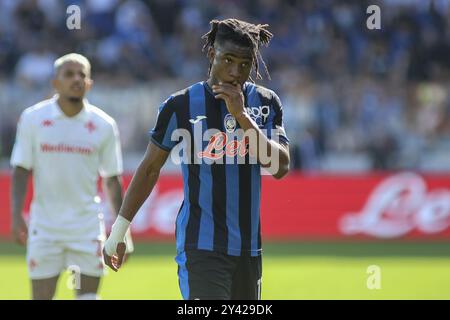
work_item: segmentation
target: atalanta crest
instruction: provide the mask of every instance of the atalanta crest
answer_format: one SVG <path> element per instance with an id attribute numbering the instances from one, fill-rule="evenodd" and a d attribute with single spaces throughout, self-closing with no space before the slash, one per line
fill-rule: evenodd
<path id="1" fill-rule="evenodd" d="M 234 117 L 230 114 L 227 114 L 224 119 L 224 127 L 228 133 L 233 133 L 236 128 L 236 121 Z"/>

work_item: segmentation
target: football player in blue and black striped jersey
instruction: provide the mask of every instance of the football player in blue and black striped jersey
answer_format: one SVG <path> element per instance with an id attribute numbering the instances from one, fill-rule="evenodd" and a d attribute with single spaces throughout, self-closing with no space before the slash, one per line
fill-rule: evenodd
<path id="1" fill-rule="evenodd" d="M 160 106 L 156 125 L 150 132 L 150 141 L 145 155 L 133 178 L 110 236 L 105 244 L 104 255 L 105 263 L 116 271 L 120 267 L 124 250 L 123 237 L 137 211 L 151 192 L 157 181 L 161 169 L 173 148 L 172 154 L 182 155 L 183 160 L 181 164 L 184 187 L 184 199 L 176 221 L 177 262 L 180 289 L 184 299 L 261 299 L 262 262 L 260 208 L 262 167 L 278 180 L 286 175 L 289 169 L 289 141 L 284 131 L 281 101 L 273 91 L 254 83 L 251 75 L 253 70 L 256 79 L 260 79 L 259 66 L 261 62 L 268 76 L 267 70 L 259 51 L 261 45 L 268 45 L 272 36 L 265 25 L 256 25 L 235 19 L 211 20 L 211 30 L 203 36 L 210 65 L 208 79 L 173 94 Z"/>

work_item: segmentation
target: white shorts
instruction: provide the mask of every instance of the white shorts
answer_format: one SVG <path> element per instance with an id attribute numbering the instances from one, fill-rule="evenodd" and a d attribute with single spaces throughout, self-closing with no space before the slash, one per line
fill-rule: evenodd
<path id="1" fill-rule="evenodd" d="M 104 265 L 102 257 L 102 253 L 103 243 L 98 240 L 70 242 L 66 241 L 57 241 L 45 239 L 41 239 L 33 238 L 27 245 L 27 265 L 30 278 L 35 280 L 42 279 L 51 278 L 56 276 L 66 269 L 88 276 L 101 277 L 104 273 Z"/>

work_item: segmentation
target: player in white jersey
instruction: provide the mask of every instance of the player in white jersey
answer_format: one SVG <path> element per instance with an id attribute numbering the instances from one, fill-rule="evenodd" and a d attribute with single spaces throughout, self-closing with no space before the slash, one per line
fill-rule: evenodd
<path id="1" fill-rule="evenodd" d="M 18 126 L 16 140 L 11 158 L 13 169 L 11 194 L 12 198 L 12 228 L 15 239 L 22 244 L 27 246 L 27 261 L 29 274 L 32 284 L 32 299 L 53 299 L 59 274 L 66 268 L 74 273 L 74 288 L 78 299 L 95 299 L 104 267 L 101 254 L 105 233 L 103 218 L 97 193 L 97 180 L 99 175 L 103 178 L 104 188 L 112 205 L 113 212 L 117 214 L 122 202 L 122 187 L 121 183 L 122 159 L 118 128 L 113 118 L 91 104 L 84 98 L 85 94 L 92 86 L 89 61 L 81 55 L 72 53 L 64 56 L 55 61 L 55 74 L 52 84 L 57 93 L 53 98 L 41 102 L 25 110 L 21 115 Z M 32 172 L 33 177 L 34 197 L 31 205 L 29 227 L 22 216 L 28 178 Z M 128 232 L 128 249 L 132 250 L 131 238 Z"/>

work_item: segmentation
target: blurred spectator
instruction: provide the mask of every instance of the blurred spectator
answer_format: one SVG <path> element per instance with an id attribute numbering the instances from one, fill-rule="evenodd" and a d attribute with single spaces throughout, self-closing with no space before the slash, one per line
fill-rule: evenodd
<path id="1" fill-rule="evenodd" d="M 107 36 L 114 32 L 114 12 L 119 1 L 120 0 L 86 0 L 85 7 L 87 12 L 86 17 L 87 22 L 94 31 L 95 29 L 95 36 L 98 38 Z"/>
<path id="2" fill-rule="evenodd" d="M 96 87 L 92 94 L 111 115 L 121 117 L 125 154 L 142 151 L 147 143 L 145 132 L 153 123 L 158 106 L 172 89 L 206 78 L 208 64 L 201 37 L 208 29 L 208 22 L 214 18 L 235 17 L 268 24 L 275 35 L 270 46 L 261 50 L 272 78 L 270 87 L 275 88 L 283 102 L 286 130 L 291 139 L 294 166 L 302 170 L 326 170 L 333 161 L 343 171 L 358 168 L 387 169 L 422 168 L 428 155 L 447 152 L 450 142 L 450 0 L 410 0 L 343 1 L 223 0 L 213 1 L 157 0 L 1 0 L 0 8 L 0 114 L 12 114 L 0 122 L 3 145 L 9 145 L 13 135 L 8 133 L 15 127 L 16 116 L 32 100 L 52 93 L 49 85 L 54 57 L 76 50 L 92 58 Z M 65 7 L 71 4 L 80 5 L 82 12 L 82 29 L 69 31 L 65 27 Z M 381 30 L 367 30 L 366 25 L 366 7 L 375 3 L 381 7 Z M 4 157 L 9 157 L 8 146 L 1 151 Z"/>
<path id="3" fill-rule="evenodd" d="M 15 74 L 17 81 L 21 83 L 22 85 L 30 87 L 35 86 L 48 86 L 50 80 L 53 73 L 53 64 L 56 58 L 56 57 L 53 53 L 42 47 L 34 51 L 28 52 L 21 57 L 18 62 L 16 66 Z"/>

